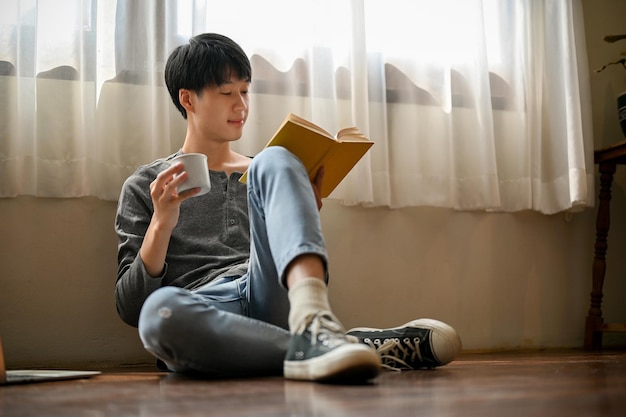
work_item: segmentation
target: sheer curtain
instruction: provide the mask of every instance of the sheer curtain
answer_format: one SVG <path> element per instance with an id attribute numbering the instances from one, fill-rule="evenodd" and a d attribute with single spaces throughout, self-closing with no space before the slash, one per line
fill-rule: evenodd
<path id="1" fill-rule="evenodd" d="M 205 0 L 66 0 L 62 1 L 0 0 L 0 197 L 31 195 L 46 197 L 94 196 L 115 201 L 124 180 L 137 166 L 173 152 L 183 143 L 185 124 L 170 102 L 163 83 L 163 65 L 171 49 L 195 34 L 208 31 L 226 34 L 241 44 L 253 62 L 252 109 L 243 139 L 235 145 L 238 151 L 251 155 L 257 154 L 288 112 L 298 113 L 331 131 L 354 124 L 375 140 L 375 146 L 332 195 L 347 204 L 396 207 L 425 205 L 458 209 L 514 211 L 532 209 L 548 214 L 593 205 L 593 168 L 588 74 L 580 0 L 362 0 L 240 1 L 235 4 Z"/>

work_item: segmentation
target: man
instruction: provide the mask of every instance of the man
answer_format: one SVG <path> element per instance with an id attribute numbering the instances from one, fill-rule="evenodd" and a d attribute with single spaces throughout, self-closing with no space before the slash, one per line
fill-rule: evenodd
<path id="1" fill-rule="evenodd" d="M 223 35 L 202 33 L 174 50 L 166 63 L 165 78 L 172 100 L 187 122 L 187 133 L 180 152 L 139 168 L 123 185 L 115 223 L 119 239 L 118 257 L 119 265 L 115 291 L 117 310 L 124 321 L 138 328 L 144 347 L 173 371 L 233 376 L 283 373 L 289 379 L 359 381 L 375 378 L 382 364 L 396 369 L 440 366 L 451 361 L 460 349 L 460 339 L 450 326 L 434 320 L 416 320 L 394 330 L 359 329 L 347 334 L 329 307 L 327 291 L 327 256 L 319 218 L 320 201 L 318 190 L 324 178 L 321 169 L 312 184 L 301 162 L 283 147 L 268 148 L 252 159 L 234 152 L 229 145 L 240 138 L 249 112 L 250 62 L 240 46 Z M 188 177 L 182 165 L 167 162 L 180 153 L 204 153 L 208 158 L 212 191 L 196 197 L 199 188 L 177 193 L 176 188 Z M 238 181 L 245 170 L 249 170 L 247 186 Z"/>

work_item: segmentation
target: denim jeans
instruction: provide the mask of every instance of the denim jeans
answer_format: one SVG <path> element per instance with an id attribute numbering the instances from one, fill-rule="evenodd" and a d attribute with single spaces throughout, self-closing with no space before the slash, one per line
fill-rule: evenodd
<path id="1" fill-rule="evenodd" d="M 247 190 L 251 237 L 250 260 L 248 272 L 245 276 L 221 278 L 193 291 L 174 287 L 163 287 L 151 294 L 143 305 L 139 320 L 139 334 L 145 348 L 174 371 L 193 371 L 225 376 L 268 374 L 280 374 L 289 339 L 288 324 L 289 303 L 284 277 L 285 269 L 293 259 L 302 254 L 318 254 L 326 264 L 327 255 L 315 198 L 307 172 L 299 159 L 282 147 L 269 147 L 253 159 L 249 169 Z"/>

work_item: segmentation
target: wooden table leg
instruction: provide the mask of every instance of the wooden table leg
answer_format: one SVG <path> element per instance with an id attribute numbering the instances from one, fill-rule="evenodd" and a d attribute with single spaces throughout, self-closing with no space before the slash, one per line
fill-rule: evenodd
<path id="1" fill-rule="evenodd" d="M 603 295 L 602 289 L 605 275 L 606 267 L 605 256 L 608 248 L 607 239 L 610 223 L 610 211 L 611 189 L 614 174 L 616 170 L 616 164 L 611 162 L 604 162 L 599 164 L 600 178 L 600 182 L 599 205 L 596 222 L 596 230 L 595 253 L 592 269 L 592 280 L 591 305 L 586 319 L 584 347 L 588 350 L 597 350 L 601 349 L 602 341 L 602 333 L 601 328 L 603 321 L 601 306 Z"/>

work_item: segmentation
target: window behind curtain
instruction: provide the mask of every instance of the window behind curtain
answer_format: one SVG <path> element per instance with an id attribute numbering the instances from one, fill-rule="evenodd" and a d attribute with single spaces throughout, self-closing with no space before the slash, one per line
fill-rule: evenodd
<path id="1" fill-rule="evenodd" d="M 348 204 L 381 205 L 396 207 L 423 205 L 468 209 L 513 211 L 531 209 L 547 213 L 593 205 L 593 175 L 586 61 L 579 0 L 463 0 L 241 1 L 236 4 L 203 0 L 69 0 L 65 1 L 3 0 L 0 30 L 0 99 L 7 110 L 0 118 L 0 196 L 29 195 L 68 197 L 91 195 L 114 200 L 125 177 L 140 165 L 177 149 L 184 136 L 184 123 L 173 107 L 163 85 L 163 69 L 169 52 L 194 34 L 207 31 L 224 33 L 241 44 L 253 61 L 252 109 L 246 132 L 236 149 L 248 155 L 259 151 L 289 110 L 298 113 L 331 130 L 355 124 L 377 143 L 333 195 Z"/>

